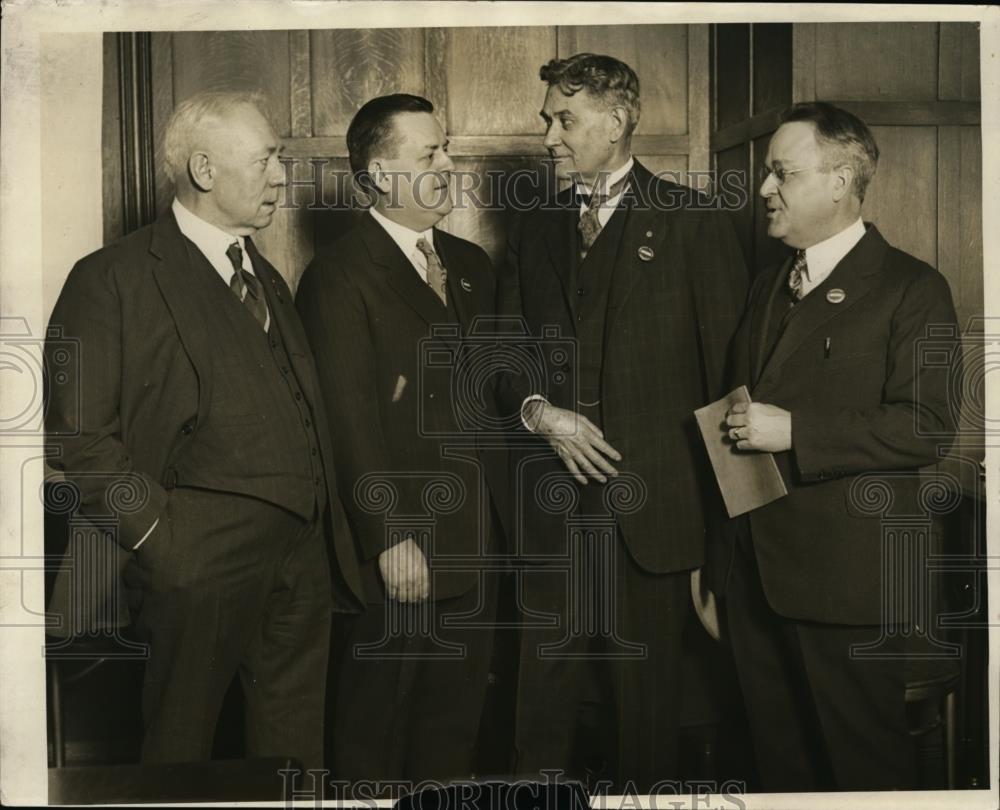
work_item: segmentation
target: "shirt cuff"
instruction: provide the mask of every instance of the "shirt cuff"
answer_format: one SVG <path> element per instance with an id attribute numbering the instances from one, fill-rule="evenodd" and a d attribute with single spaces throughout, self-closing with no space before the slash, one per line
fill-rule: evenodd
<path id="1" fill-rule="evenodd" d="M 531 395 L 526 397 L 522 403 L 520 411 L 520 417 L 525 429 L 532 433 L 535 432 L 528 423 L 525 417 L 525 409 L 528 404 L 533 401 L 541 401 L 547 404 L 549 404 L 547 399 L 540 395 Z"/>
<path id="2" fill-rule="evenodd" d="M 150 535 L 154 531 L 157 526 L 159 522 L 160 518 L 158 517 L 143 536 L 132 548 L 133 551 L 139 548 L 139 547 Z"/>

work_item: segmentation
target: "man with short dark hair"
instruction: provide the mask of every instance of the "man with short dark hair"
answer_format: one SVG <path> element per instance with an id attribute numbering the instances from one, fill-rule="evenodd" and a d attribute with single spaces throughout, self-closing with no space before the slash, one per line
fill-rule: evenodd
<path id="1" fill-rule="evenodd" d="M 362 553 L 367 611 L 344 625 L 334 725 L 333 769 L 337 779 L 378 781 L 469 778 L 487 683 L 496 597 L 494 575 L 485 570 L 486 558 L 503 547 L 498 515 L 505 515 L 506 456 L 491 425 L 496 414 L 488 354 L 476 351 L 474 320 L 494 316 L 495 281 L 489 260 L 482 248 L 433 227 L 452 209 L 451 161 L 445 136 L 427 99 L 400 93 L 370 100 L 357 112 L 346 133 L 352 169 L 375 201 L 354 229 L 314 260 L 302 277 L 296 300 L 314 352 L 331 426 L 336 432 L 335 452 L 341 489 Z"/>
<path id="2" fill-rule="evenodd" d="M 337 493 L 328 434 L 308 346 L 285 280 L 256 250 L 249 236 L 271 223 L 285 178 L 278 139 L 253 95 L 223 92 L 198 94 L 179 103 L 165 129 L 165 154 L 177 197 L 158 221 L 81 260 L 69 275 L 49 322 L 80 346 L 79 376 L 50 389 L 46 424 L 55 453 L 51 462 L 80 488 L 82 514 L 100 519 L 119 500 L 115 540 L 132 555 L 124 572 L 135 628 L 148 647 L 143 690 L 143 763 L 210 759 L 216 722 L 230 682 L 239 673 L 246 701 L 247 756 L 295 757 L 306 769 L 323 767 L 323 724 L 331 611 L 331 578 L 325 533 L 332 533 L 334 599 L 338 610 L 359 610 L 361 585 L 354 548 Z"/>
<path id="3" fill-rule="evenodd" d="M 742 310 L 746 289 L 745 266 L 730 221 L 692 189 L 655 177 L 631 155 L 631 136 L 640 118 L 639 79 L 629 66 L 610 56 L 579 54 L 545 64 L 539 73 L 547 88 L 541 115 L 546 127 L 544 142 L 558 175 L 572 186 L 537 211 L 526 214 L 511 233 L 502 285 L 503 311 L 522 316 L 531 335 L 541 339 L 557 326 L 560 339 L 572 341 L 575 357 L 542 346 L 547 365 L 536 375 L 511 376 L 504 386 L 508 409 L 521 412 L 525 425 L 515 466 L 519 548 L 527 564 L 519 583 L 524 612 L 516 735 L 519 775 L 530 776 L 550 767 L 580 773 L 576 751 L 582 726 L 593 726 L 608 763 L 605 773 L 620 788 L 645 792 L 662 779 L 675 779 L 680 702 L 681 636 L 690 601 L 690 573 L 703 563 L 706 514 L 718 506 L 712 479 L 696 437 L 693 411 L 722 394 L 726 350 Z"/>
<path id="4" fill-rule="evenodd" d="M 755 510 L 733 524 L 735 538 L 715 587 L 726 595 L 729 632 L 755 743 L 762 788 L 767 791 L 908 789 L 914 786 L 913 752 L 906 722 L 903 626 L 917 617 L 896 614 L 892 588 L 918 588 L 912 578 L 925 572 L 898 563 L 917 554 L 915 536 L 900 545 L 883 533 L 882 512 L 865 493 L 887 498 L 893 515 L 920 514 L 916 468 L 933 463 L 954 430 L 947 366 L 923 364 L 919 344 L 932 327 L 957 328 L 948 282 L 929 265 L 889 245 L 876 228 L 861 219 L 862 202 L 880 153 L 869 130 L 855 115 L 819 101 L 791 107 L 769 143 L 759 190 L 767 205 L 768 234 L 796 250 L 793 258 L 758 275 L 734 346 L 733 385 L 746 384 L 755 402 L 733 406 L 725 427 L 739 452 L 773 452 L 789 494 Z"/>

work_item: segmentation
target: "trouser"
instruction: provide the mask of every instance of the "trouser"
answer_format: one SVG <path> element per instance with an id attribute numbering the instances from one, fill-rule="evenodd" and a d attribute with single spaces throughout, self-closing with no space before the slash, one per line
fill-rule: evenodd
<path id="1" fill-rule="evenodd" d="M 227 690 L 237 672 L 241 678 L 246 704 L 246 752 L 250 757 L 294 757 L 307 769 L 323 766 L 323 722 L 331 613 L 330 576 L 321 522 L 306 521 L 274 505 L 245 496 L 191 488 L 172 489 L 159 525 L 134 554 L 124 573 L 137 636 L 149 645 L 143 688 L 144 739 L 141 758 L 144 763 L 206 760 L 210 759 L 216 723 Z"/>
<path id="2" fill-rule="evenodd" d="M 333 780 L 352 784 L 355 797 L 396 798 L 401 786 L 414 785 L 425 780 L 440 782 L 470 778 L 487 687 L 492 650 L 499 572 L 482 572 L 476 585 L 457 597 L 406 604 L 392 599 L 369 605 L 363 614 L 338 617 L 338 642 L 335 656 L 339 661 L 333 727 Z"/>
<path id="3" fill-rule="evenodd" d="M 689 571 L 656 575 L 639 567 L 632 558 L 616 528 L 571 533 L 570 552 L 565 565 L 549 564 L 525 567 L 519 575 L 522 630 L 515 739 L 518 777 L 539 779 L 541 770 L 556 769 L 578 779 L 583 773 L 574 770 L 582 718 L 588 711 L 606 719 L 598 734 L 605 743 L 608 775 L 615 789 L 646 792 L 660 780 L 676 780 L 678 726 L 681 701 L 681 638 L 690 598 Z"/>
<path id="4" fill-rule="evenodd" d="M 737 542 L 732 576 L 725 600 L 729 634 L 752 733 L 762 788 L 766 792 L 792 791 L 912 789 L 915 779 L 913 748 L 905 717 L 904 643 L 899 635 L 887 637 L 878 648 L 885 656 L 868 660 L 851 655 L 851 646 L 876 642 L 881 632 L 878 626 L 833 625 L 789 619 L 777 614 L 767 603 L 753 551 L 748 543 Z M 844 599 L 850 599 L 850 583 L 839 583 Z"/>

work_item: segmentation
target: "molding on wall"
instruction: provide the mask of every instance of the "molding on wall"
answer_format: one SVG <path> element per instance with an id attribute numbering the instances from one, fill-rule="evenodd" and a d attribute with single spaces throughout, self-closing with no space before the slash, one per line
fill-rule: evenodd
<path id="1" fill-rule="evenodd" d="M 121 153 L 122 157 L 123 229 L 126 234 L 153 221 L 156 215 L 153 109 L 152 58 L 152 38 L 150 33 L 118 33 L 119 98 L 121 107 Z"/>

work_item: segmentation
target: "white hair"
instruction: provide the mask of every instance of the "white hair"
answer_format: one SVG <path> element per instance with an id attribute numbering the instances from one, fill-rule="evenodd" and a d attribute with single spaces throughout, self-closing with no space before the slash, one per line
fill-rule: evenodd
<path id="1" fill-rule="evenodd" d="M 164 161 L 167 174 L 173 178 L 186 173 L 188 161 L 193 151 L 199 146 L 198 142 L 202 137 L 207 124 L 216 123 L 241 106 L 248 105 L 262 111 L 264 99 L 260 92 L 236 91 L 205 91 L 187 98 L 176 106 L 166 125 L 164 135 Z"/>

